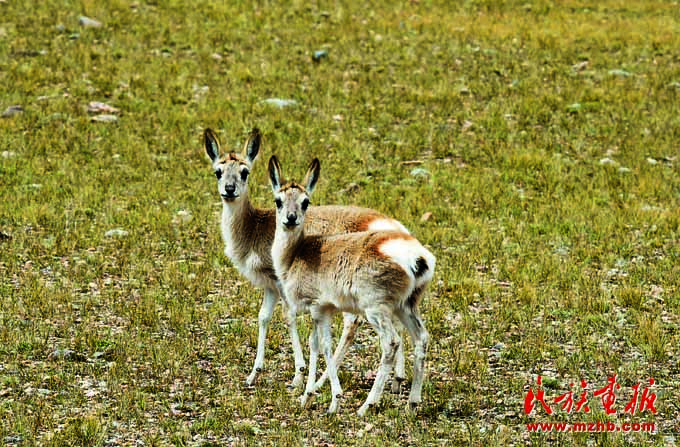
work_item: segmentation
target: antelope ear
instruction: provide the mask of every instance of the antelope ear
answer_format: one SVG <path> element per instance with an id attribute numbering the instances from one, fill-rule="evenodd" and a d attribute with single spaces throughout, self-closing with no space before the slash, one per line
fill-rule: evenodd
<path id="1" fill-rule="evenodd" d="M 207 127 L 204 132 L 204 140 L 206 152 L 209 157 L 213 163 L 219 159 L 220 149 L 219 140 L 218 142 L 217 136 L 213 130 Z"/>
<path id="2" fill-rule="evenodd" d="M 260 130 L 256 127 L 251 130 L 251 131 L 248 139 L 245 144 L 243 152 L 243 156 L 252 164 L 255 160 L 259 152 L 261 145 L 262 138 Z"/>
<path id="3" fill-rule="evenodd" d="M 280 188 L 281 184 L 281 167 L 279 162 L 276 156 L 273 154 L 269 160 L 268 169 L 271 186 L 274 193 L 278 192 Z"/>
<path id="4" fill-rule="evenodd" d="M 319 177 L 320 171 L 320 163 L 318 158 L 314 158 L 311 163 L 305 177 L 304 182 L 305 187 L 308 195 L 312 194 L 316 186 Z"/>

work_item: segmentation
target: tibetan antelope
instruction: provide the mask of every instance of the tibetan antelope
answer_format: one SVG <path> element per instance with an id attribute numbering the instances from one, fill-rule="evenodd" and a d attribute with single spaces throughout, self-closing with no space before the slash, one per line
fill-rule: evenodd
<path id="1" fill-rule="evenodd" d="M 423 292 L 433 277 L 436 258 L 412 236 L 403 232 L 382 230 L 332 235 L 308 235 L 306 223 L 310 200 L 320 173 L 319 159 L 313 159 L 302 184 L 284 181 L 276 155 L 269 159 L 268 171 L 277 209 L 275 234 L 272 250 L 272 259 L 284 298 L 288 302 L 289 312 L 295 313 L 298 308 L 310 310 L 313 321 L 313 329 L 309 337 L 310 351 L 308 379 L 305 391 L 300 400 L 303 406 L 315 388 L 316 372 L 320 344 L 327 363 L 327 371 L 331 385 L 332 399 L 328 412 L 336 412 L 342 391 L 331 349 L 330 322 L 334 314 L 339 311 L 363 315 L 378 334 L 382 350 L 381 360 L 374 383 L 364 403 L 357 412 L 362 417 L 370 406 L 379 402 L 387 377 L 391 372 L 402 341 L 392 322 L 398 320 L 407 328 L 415 350 L 412 385 L 408 401 L 413 407 L 421 401 L 421 391 L 424 378 L 424 364 L 429 336 L 418 310 Z"/>
<path id="2" fill-rule="evenodd" d="M 268 325 L 280 296 L 271 256 L 271 251 L 276 225 L 275 209 L 260 209 L 253 207 L 249 199 L 248 181 L 250 170 L 259 152 L 261 144 L 261 133 L 256 127 L 251 132 L 241 155 L 232 153 L 221 154 L 218 138 L 210 128 L 204 131 L 205 150 L 212 162 L 212 167 L 217 178 L 217 186 L 223 205 L 221 220 L 221 230 L 225 247 L 224 252 L 241 274 L 255 286 L 265 290 L 258 318 L 258 337 L 256 358 L 252 371 L 245 382 L 251 386 L 264 365 L 265 344 Z M 309 208 L 306 231 L 312 234 L 330 234 L 363 231 L 374 229 L 392 229 L 408 234 L 408 230 L 399 222 L 371 209 L 347 206 L 322 206 Z M 295 374 L 292 386 L 302 385 L 305 361 L 297 331 L 295 317 L 287 321 L 294 354 Z M 358 321 L 352 314 L 344 314 L 343 332 L 336 351 L 336 360 L 340 362 L 354 335 Z M 395 384 L 404 379 L 403 351 L 399 352 L 397 360 L 402 366 L 395 371 Z"/>

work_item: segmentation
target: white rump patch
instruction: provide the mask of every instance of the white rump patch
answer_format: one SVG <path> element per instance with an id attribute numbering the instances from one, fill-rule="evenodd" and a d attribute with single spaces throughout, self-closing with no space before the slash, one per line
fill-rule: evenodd
<path id="1" fill-rule="evenodd" d="M 415 279 L 414 272 L 418 270 L 417 260 L 422 257 L 425 261 L 428 267 L 421 277 L 417 278 L 415 286 L 431 281 L 434 272 L 435 262 L 435 257 L 415 239 L 406 239 L 396 238 L 385 241 L 381 244 L 379 249 L 382 254 L 390 258 L 401 266 L 411 278 Z"/>
<path id="2" fill-rule="evenodd" d="M 368 231 L 398 231 L 410 234 L 408 230 L 398 221 L 393 219 L 384 218 L 382 219 L 377 219 L 371 222 L 368 226 Z"/>

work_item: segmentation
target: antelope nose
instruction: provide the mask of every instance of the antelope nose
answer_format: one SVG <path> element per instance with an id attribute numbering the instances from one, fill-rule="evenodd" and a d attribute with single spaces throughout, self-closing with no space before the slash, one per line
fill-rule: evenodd
<path id="1" fill-rule="evenodd" d="M 294 225 L 296 222 L 296 215 L 294 214 L 288 214 L 287 216 L 287 220 L 286 225 Z"/>
<path id="2" fill-rule="evenodd" d="M 235 185 L 225 185 L 225 192 L 230 195 L 233 195 L 235 191 Z"/>

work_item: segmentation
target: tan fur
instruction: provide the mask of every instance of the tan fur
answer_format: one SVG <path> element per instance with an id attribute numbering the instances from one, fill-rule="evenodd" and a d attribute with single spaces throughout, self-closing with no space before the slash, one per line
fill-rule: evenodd
<path id="1" fill-rule="evenodd" d="M 225 253 L 234 265 L 254 286 L 266 290 L 258 320 L 259 327 L 257 355 L 254 367 L 247 380 L 247 384 L 252 384 L 257 374 L 263 368 L 264 348 L 264 339 L 267 327 L 275 302 L 279 297 L 278 287 L 271 256 L 271 248 L 274 238 L 276 223 L 276 215 L 274 209 L 261 209 L 253 207 L 249 199 L 248 182 L 241 179 L 240 174 L 245 168 L 250 169 L 258 154 L 261 138 L 260 131 L 254 128 L 244 146 L 242 154 L 232 153 L 221 155 L 219 142 L 216 133 L 206 128 L 204 135 L 206 150 L 213 163 L 213 169 L 222 173 L 217 187 L 221 195 L 225 192 L 225 182 L 236 185 L 238 197 L 229 199 L 222 197 L 223 207 L 221 228 L 225 246 Z M 310 234 L 332 234 L 350 231 L 365 231 L 372 221 L 385 220 L 406 231 L 401 224 L 378 212 L 367 208 L 335 206 L 317 207 L 310 206 L 305 227 Z M 297 335 L 294 321 L 288 321 L 295 355 L 296 373 L 293 385 L 299 384 L 302 380 L 301 371 L 304 366 L 304 359 Z M 338 352 L 346 350 L 357 323 L 351 319 L 352 329 L 347 321 L 343 330 L 342 346 L 338 345 Z M 303 188 L 298 184 L 291 184 L 291 188 Z"/>
<path id="2" fill-rule="evenodd" d="M 233 251 L 237 260 L 244 260 L 254 252 L 263 260 L 260 272 L 274 280 L 271 247 L 273 242 L 276 223 L 276 217 L 274 209 L 262 209 L 253 207 L 249 202 L 249 206 L 245 206 L 241 217 L 233 220 L 231 228 L 232 233 L 237 236 L 233 238 L 234 244 Z M 359 207 L 327 206 L 314 207 L 310 206 L 305 224 L 305 233 L 310 234 L 333 234 L 366 231 L 371 222 L 380 219 L 386 219 L 387 217 L 373 210 Z"/>
<path id="3" fill-rule="evenodd" d="M 242 165 L 246 165 L 247 166 L 248 164 L 243 158 L 236 154 L 232 152 L 227 154 L 226 154 L 220 159 L 220 163 L 223 164 L 233 161 L 237 162 Z"/>
<path id="4" fill-rule="evenodd" d="M 314 322 L 310 340 L 310 360 L 307 387 L 300 399 L 303 405 L 316 389 L 316 369 L 320 344 L 326 360 L 328 376 L 331 382 L 332 396 L 329 413 L 337 411 L 342 390 L 337 374 L 337 365 L 331 353 L 330 322 L 334 313 L 340 311 L 364 315 L 378 334 L 382 350 L 381 362 L 371 391 L 358 413 L 362 417 L 371 405 L 379 401 L 387 378 L 397 364 L 397 377 L 403 377 L 403 356 L 399 356 L 402 344 L 394 325 L 398 321 L 408 329 L 414 348 L 414 378 L 409 400 L 412 406 L 420 402 L 424 373 L 424 364 L 429 336 L 417 308 L 424 288 L 432 281 L 436 261 L 434 256 L 413 237 L 400 231 L 381 230 L 333 235 L 307 235 L 307 204 L 318 180 L 321 165 L 317 159 L 312 160 L 303 187 L 289 183 L 282 183 L 281 167 L 276 157 L 272 156 L 269 162 L 269 175 L 277 206 L 277 221 L 272 251 L 274 270 L 292 314 L 299 308 L 308 310 Z M 361 223 L 369 227 L 373 219 Z"/>
<path id="5" fill-rule="evenodd" d="M 385 292 L 385 296 L 392 301 L 385 304 L 395 305 L 394 299 L 404 295 L 409 286 L 409 280 L 403 268 L 382 254 L 380 250 L 381 244 L 390 239 L 414 239 L 404 233 L 379 231 L 381 232 L 355 233 L 330 236 L 315 235 L 302 237 L 296 247 L 289 247 L 281 266 L 287 273 L 279 279 L 286 284 L 286 288 L 294 290 L 294 295 L 307 306 L 317 304 L 319 297 L 323 295 L 321 288 L 330 283 L 339 284 L 339 289 L 350 291 L 354 280 L 358 277 L 371 278 L 376 289 Z M 338 306 L 341 311 L 355 312 L 359 310 L 348 300 L 346 307 Z M 375 272 L 381 272 L 380 277 L 372 277 Z M 312 279 L 310 273 L 317 274 Z M 360 266 L 359 270 L 354 266 Z"/>

